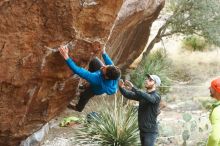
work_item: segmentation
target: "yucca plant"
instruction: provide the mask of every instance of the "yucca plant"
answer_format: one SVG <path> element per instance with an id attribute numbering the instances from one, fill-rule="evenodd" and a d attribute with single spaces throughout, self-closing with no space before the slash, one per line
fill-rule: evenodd
<path id="1" fill-rule="evenodd" d="M 134 107 L 129 106 L 127 105 L 123 105 L 123 98 L 121 97 L 115 97 L 115 101 L 106 104 L 106 100 L 103 100 L 102 105 L 105 105 L 97 111 L 98 115 L 92 117 L 93 120 L 90 120 L 90 122 L 85 121 L 85 123 L 79 128 L 78 128 L 76 136 L 76 142 L 82 144 L 94 144 L 106 146 L 108 145 L 111 146 L 131 146 L 138 145 L 139 141 L 139 134 L 137 117 L 137 113 Z"/>

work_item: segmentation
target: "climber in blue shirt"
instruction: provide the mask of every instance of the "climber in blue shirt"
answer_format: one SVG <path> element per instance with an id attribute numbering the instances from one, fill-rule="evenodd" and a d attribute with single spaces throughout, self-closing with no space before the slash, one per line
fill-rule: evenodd
<path id="1" fill-rule="evenodd" d="M 100 95 L 104 93 L 111 95 L 117 92 L 118 86 L 118 81 L 120 77 L 121 73 L 120 69 L 116 66 L 114 66 L 113 62 L 105 51 L 105 49 L 102 50 L 102 56 L 105 63 L 106 64 L 103 63 L 96 57 L 91 60 L 89 64 L 89 69 L 87 70 L 76 65 L 76 63 L 69 57 L 68 52 L 69 54 L 69 50 L 65 45 L 64 47 L 60 47 L 59 50 L 61 54 L 64 58 L 65 59 L 67 64 L 72 71 L 79 76 L 87 81 L 88 81 L 89 85 L 85 87 L 84 91 L 80 93 L 80 97 L 79 102 L 75 106 L 70 104 L 68 107 L 77 111 L 81 112 L 84 108 L 87 103 L 88 103 L 89 99 L 96 95 Z M 96 43 L 96 47 L 100 48 L 100 44 Z"/>

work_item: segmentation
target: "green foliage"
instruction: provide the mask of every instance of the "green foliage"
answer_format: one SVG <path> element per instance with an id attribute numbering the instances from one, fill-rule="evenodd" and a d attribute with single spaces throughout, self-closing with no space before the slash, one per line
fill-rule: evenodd
<path id="1" fill-rule="evenodd" d="M 190 137 L 189 130 L 184 130 L 182 134 L 182 137 L 184 141 L 185 143 L 189 138 Z"/>
<path id="2" fill-rule="evenodd" d="M 182 114 L 183 122 L 183 127 L 182 136 L 183 142 L 182 146 L 187 146 L 187 140 L 189 140 L 193 132 L 194 134 L 197 130 L 200 134 L 201 133 L 205 131 L 208 131 L 209 129 L 208 123 L 204 125 L 203 121 L 200 121 L 200 119 L 197 119 L 193 118 L 191 114 L 189 113 L 184 113 Z M 200 146 L 200 145 L 204 144 L 207 140 L 201 140 L 203 141 L 199 141 L 196 145 Z"/>
<path id="3" fill-rule="evenodd" d="M 199 142 L 195 145 L 198 146 L 206 146 L 207 140 L 203 140 Z"/>
<path id="4" fill-rule="evenodd" d="M 190 130 L 192 132 L 194 132 L 196 130 L 197 126 L 197 122 L 195 121 L 191 121 Z"/>
<path id="5" fill-rule="evenodd" d="M 183 142 L 182 146 L 187 146 L 187 141 L 190 137 L 191 135 L 190 130 L 191 130 L 193 126 L 197 125 L 196 122 L 197 121 L 192 121 L 191 122 L 192 118 L 191 114 L 187 113 L 185 113 L 182 115 L 184 123 L 183 124 L 184 130 L 183 128 L 182 136 Z"/>
<path id="6" fill-rule="evenodd" d="M 182 118 L 174 122 L 176 123 L 170 124 L 170 121 L 166 122 L 162 121 L 159 123 L 159 136 L 157 142 L 158 145 L 168 144 L 171 141 L 170 145 L 175 145 L 175 144 L 179 146 L 177 143 L 178 142 L 179 144 L 180 140 L 182 142 L 181 146 L 188 146 L 193 144 L 193 146 L 205 146 L 208 137 L 206 136 L 210 130 L 211 126 L 209 126 L 209 122 L 205 117 L 201 118 L 201 115 L 195 115 L 190 112 L 186 112 L 188 113 L 182 113 Z M 181 134 L 181 136 L 178 135 Z"/>
<path id="7" fill-rule="evenodd" d="M 220 13 L 219 8 L 220 10 L 220 4 L 219 0 L 167 0 L 166 2 L 164 15 L 160 17 L 164 22 L 158 30 L 157 33 L 147 47 L 147 49 L 144 54 L 141 62 L 145 62 L 148 57 L 149 52 L 153 49 L 154 45 L 162 40 L 163 37 L 171 36 L 175 34 L 191 35 L 195 35 L 200 36 L 206 40 L 208 44 L 214 44 L 220 47 Z M 136 79 L 138 87 L 142 86 L 141 80 L 143 80 L 142 73 L 143 75 L 144 71 L 138 74 L 134 75 Z M 195 49 L 202 49 L 201 45 L 197 43 L 192 43 L 195 41 L 191 40 L 191 45 Z M 141 63 L 140 67 L 142 65 L 145 63 Z"/>
<path id="8" fill-rule="evenodd" d="M 220 10 L 220 4 L 219 0 L 168 0 L 167 3 L 170 16 L 167 20 L 166 24 L 168 28 L 164 34 L 165 36 L 170 35 L 177 33 L 181 33 L 187 35 L 196 34 L 203 37 L 210 42 L 220 46 L 220 13 L 219 8 Z"/>
<path id="9" fill-rule="evenodd" d="M 182 43 L 184 48 L 191 51 L 204 51 L 207 47 L 207 43 L 204 38 L 199 37 L 194 35 L 190 36 L 189 36 L 185 38 L 184 39 Z"/>
<path id="10" fill-rule="evenodd" d="M 86 144 L 97 144 L 105 146 L 109 145 L 110 146 L 129 146 L 138 145 L 139 141 L 139 132 L 138 127 L 137 114 L 136 110 L 132 107 L 123 105 L 123 103 L 122 98 L 117 97 L 119 98 L 115 98 L 115 102 L 110 104 L 108 104 L 99 111 L 97 111 L 99 114 L 98 118 L 96 117 L 89 123 L 85 122 L 77 131 L 76 140 L 77 143 Z"/>
<path id="11" fill-rule="evenodd" d="M 200 102 L 202 105 L 202 107 L 208 110 L 209 110 L 213 107 L 211 106 L 217 101 L 208 99 L 206 100 L 200 100 Z"/>
<path id="12" fill-rule="evenodd" d="M 161 79 L 162 85 L 170 85 L 170 82 L 168 78 L 169 74 L 169 67 L 171 63 L 171 62 L 167 57 L 167 55 L 164 49 L 158 49 L 157 51 L 153 52 L 146 57 L 144 61 L 143 59 L 141 63 L 138 67 L 138 68 L 131 73 L 131 81 L 139 88 L 143 88 L 144 82 L 147 74 L 154 74 L 158 75 Z M 167 88 L 160 88 L 160 91 L 165 92 Z"/>
<path id="13" fill-rule="evenodd" d="M 189 114 L 188 113 L 184 113 L 183 115 L 183 119 L 185 122 L 189 122 L 192 118 L 193 117 Z"/>

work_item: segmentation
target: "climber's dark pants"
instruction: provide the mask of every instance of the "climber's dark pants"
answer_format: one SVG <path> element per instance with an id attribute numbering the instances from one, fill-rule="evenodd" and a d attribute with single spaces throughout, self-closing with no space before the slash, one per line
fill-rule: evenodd
<path id="1" fill-rule="evenodd" d="M 76 110 L 80 112 L 84 109 L 85 106 L 91 98 L 95 96 L 95 94 L 93 93 L 91 85 L 89 85 L 85 87 L 84 91 L 80 93 L 79 100 L 78 104 L 76 106 Z M 89 64 L 89 69 L 87 69 L 91 72 L 94 72 L 98 70 L 104 65 L 100 59 L 96 57 L 92 59 Z"/>

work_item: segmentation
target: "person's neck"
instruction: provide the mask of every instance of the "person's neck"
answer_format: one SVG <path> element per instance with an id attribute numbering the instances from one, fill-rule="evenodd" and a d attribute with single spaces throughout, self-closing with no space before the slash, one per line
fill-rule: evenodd
<path id="1" fill-rule="evenodd" d="M 148 94 L 149 93 L 152 92 L 156 90 L 156 88 L 150 88 L 152 89 L 147 89 Z"/>
<path id="2" fill-rule="evenodd" d="M 106 80 L 110 79 L 104 74 L 103 73 L 103 78 Z"/>
<path id="3" fill-rule="evenodd" d="M 214 98 L 219 102 L 220 102 L 220 94 L 216 94 Z"/>

